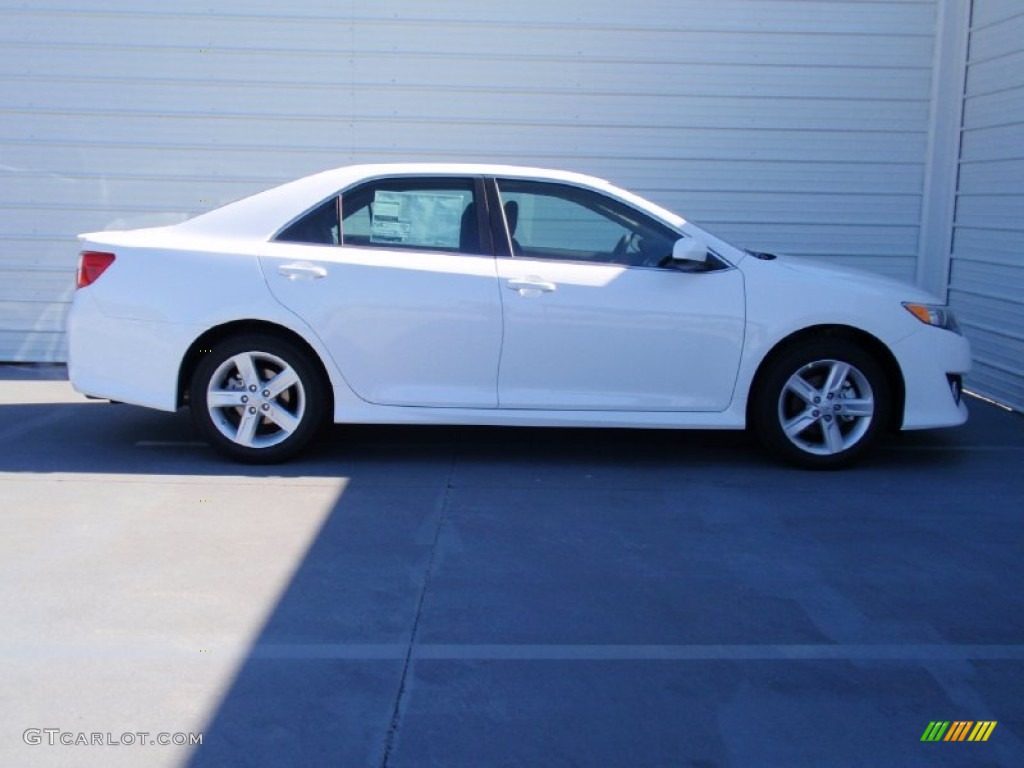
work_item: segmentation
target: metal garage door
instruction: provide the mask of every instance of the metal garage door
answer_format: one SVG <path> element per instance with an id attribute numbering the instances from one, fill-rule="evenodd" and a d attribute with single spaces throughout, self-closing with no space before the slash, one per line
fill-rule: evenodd
<path id="1" fill-rule="evenodd" d="M 968 382 L 971 389 L 1024 410 L 1024 44 L 1024 4 L 1019 0 L 974 0 L 970 37 L 959 180 L 951 268 L 950 299 L 973 346 L 976 367 Z"/>
<path id="2" fill-rule="evenodd" d="M 136 0 L 0 0 L 0 355 L 0 360 L 61 360 L 65 354 L 63 328 L 79 232 L 170 223 L 291 178 L 355 161 L 464 159 L 539 164 L 592 173 L 640 191 L 741 245 L 826 258 L 912 280 L 915 273 L 927 149 L 937 0 L 520 0 L 514 4 L 465 0 L 362 2 L 358 0 L 179 0 L 173 3 L 141 3 Z"/>

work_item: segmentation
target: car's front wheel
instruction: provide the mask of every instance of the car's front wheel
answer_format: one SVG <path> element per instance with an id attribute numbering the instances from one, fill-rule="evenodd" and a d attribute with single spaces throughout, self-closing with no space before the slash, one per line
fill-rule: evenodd
<path id="1" fill-rule="evenodd" d="M 195 368 L 190 387 L 190 402 L 194 420 L 199 430 L 217 450 L 233 459 L 249 463 L 274 463 L 290 459 L 309 442 L 324 421 L 327 391 L 317 368 L 306 352 L 291 342 L 268 334 L 247 334 L 226 339 L 213 347 Z"/>
<path id="2" fill-rule="evenodd" d="M 876 360 L 857 344 L 842 338 L 823 338 L 795 346 L 770 361 L 752 397 L 752 427 L 769 450 L 802 467 L 816 469 L 838 468 L 858 458 L 874 441 L 889 419 L 891 408 L 891 390 L 884 372 Z"/>

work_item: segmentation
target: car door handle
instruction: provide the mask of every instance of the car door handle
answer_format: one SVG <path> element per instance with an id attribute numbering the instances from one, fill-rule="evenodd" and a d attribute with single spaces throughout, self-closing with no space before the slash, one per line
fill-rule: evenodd
<path id="1" fill-rule="evenodd" d="M 506 284 L 509 289 L 517 291 L 521 296 L 535 296 L 547 292 L 552 292 L 556 290 L 556 284 L 545 281 L 538 277 L 529 276 L 525 278 L 517 278 L 509 279 Z"/>
<path id="2" fill-rule="evenodd" d="M 326 277 L 328 271 L 321 267 L 308 263 L 303 263 L 294 263 L 279 265 L 277 269 L 279 274 L 286 277 L 291 280 L 311 280 Z"/>

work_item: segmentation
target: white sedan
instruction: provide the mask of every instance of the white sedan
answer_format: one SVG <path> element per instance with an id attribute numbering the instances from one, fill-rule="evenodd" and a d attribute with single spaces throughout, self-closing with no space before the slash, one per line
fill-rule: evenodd
<path id="1" fill-rule="evenodd" d="M 189 404 L 198 428 L 214 447 L 236 460 L 273 463 L 294 456 L 325 422 L 738 429 L 750 426 L 773 453 L 808 468 L 836 467 L 856 458 L 886 429 L 919 429 L 962 424 L 968 417 L 960 386 L 971 355 L 950 311 L 933 296 L 913 286 L 814 262 L 740 250 L 652 203 L 595 178 L 564 172 L 498 165 L 406 164 L 350 166 L 299 179 L 170 227 L 84 234 L 69 330 L 71 382 L 80 393 L 170 411 Z"/>

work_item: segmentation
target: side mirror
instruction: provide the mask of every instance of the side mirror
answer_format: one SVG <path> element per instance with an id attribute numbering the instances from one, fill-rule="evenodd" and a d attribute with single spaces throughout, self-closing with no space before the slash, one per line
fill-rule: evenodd
<path id="1" fill-rule="evenodd" d="M 672 261 L 686 263 L 691 265 L 695 263 L 702 264 L 706 263 L 708 258 L 708 250 L 705 244 L 693 238 L 686 237 L 678 240 L 674 243 L 672 254 Z"/>

